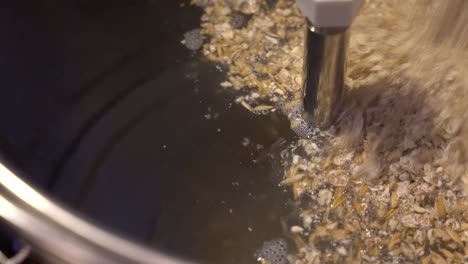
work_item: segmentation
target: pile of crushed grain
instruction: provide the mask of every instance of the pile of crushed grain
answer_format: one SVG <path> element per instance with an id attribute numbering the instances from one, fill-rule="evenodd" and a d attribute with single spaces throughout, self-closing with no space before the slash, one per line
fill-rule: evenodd
<path id="1" fill-rule="evenodd" d="M 279 1 L 274 5 L 269 1 L 258 0 L 242 1 L 229 0 L 217 1 L 203 1 L 195 0 L 194 2 L 205 2 L 204 9 L 205 13 L 201 19 L 202 34 L 209 36 L 210 40 L 203 48 L 203 54 L 211 60 L 222 63 L 229 66 L 227 70 L 228 78 L 221 86 L 246 91 L 246 95 L 239 99 L 257 105 L 260 98 L 275 102 L 281 98 L 295 97 L 299 98 L 302 82 L 302 73 L 304 20 L 292 1 Z"/>
<path id="2" fill-rule="evenodd" d="M 468 48 L 468 2 L 464 0 L 439 1 L 433 0 L 368 0 L 352 27 L 348 61 L 346 96 L 341 115 L 330 130 L 319 132 L 321 140 L 326 139 L 327 144 L 318 144 L 315 136 L 298 140 L 295 147 L 285 150 L 291 154 L 291 165 L 286 172 L 282 185 L 291 186 L 295 198 L 301 206 L 298 215 L 302 223 L 291 227 L 297 249 L 289 258 L 292 263 L 354 262 L 383 262 L 460 263 L 468 260 L 468 149 Z M 208 39 L 203 48 L 203 54 L 213 61 L 227 65 L 227 80 L 220 86 L 246 92 L 236 100 L 254 113 L 264 114 L 284 107 L 284 100 L 295 107 L 301 94 L 304 29 L 304 21 L 293 0 L 193 0 L 206 11 L 202 17 L 201 34 Z"/>

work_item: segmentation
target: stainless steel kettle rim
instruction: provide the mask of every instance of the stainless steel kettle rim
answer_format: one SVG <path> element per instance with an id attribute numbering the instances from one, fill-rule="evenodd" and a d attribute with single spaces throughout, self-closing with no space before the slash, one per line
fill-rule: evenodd
<path id="1" fill-rule="evenodd" d="M 36 190 L 22 180 L 0 162 L 0 217 L 21 234 L 21 236 L 44 256 L 48 261 L 55 262 L 80 263 L 158 263 L 163 264 L 190 263 L 172 257 L 116 235 L 82 219 L 70 211 L 59 205 Z"/>

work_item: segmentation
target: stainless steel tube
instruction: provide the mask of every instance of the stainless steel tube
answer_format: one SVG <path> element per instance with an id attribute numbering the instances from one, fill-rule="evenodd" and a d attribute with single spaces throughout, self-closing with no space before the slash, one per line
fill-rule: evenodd
<path id="1" fill-rule="evenodd" d="M 344 85 L 346 62 L 346 53 L 348 41 L 348 35 L 346 30 L 337 30 L 334 32 L 326 32 L 320 31 L 311 26 L 307 27 L 305 44 L 304 59 L 304 80 L 303 84 L 304 100 L 304 108 L 312 117 L 314 125 L 320 128 L 325 128 L 329 127 L 336 113 L 336 109 L 342 98 L 344 89 Z"/>

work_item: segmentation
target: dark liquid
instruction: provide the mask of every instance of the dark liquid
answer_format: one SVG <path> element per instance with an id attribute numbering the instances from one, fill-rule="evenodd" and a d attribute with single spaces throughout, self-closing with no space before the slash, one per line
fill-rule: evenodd
<path id="1" fill-rule="evenodd" d="M 224 77 L 210 64 L 196 64 L 194 68 L 198 73 L 196 79 L 180 77 L 191 71 L 187 65 L 181 64 L 129 94 L 96 124 L 65 163 L 54 186 L 55 193 L 76 205 L 83 212 L 118 230 L 172 252 L 202 260 L 210 260 L 216 263 L 246 263 L 253 260 L 252 253 L 264 240 L 281 236 L 280 218 L 284 213 L 285 193 L 277 185 L 280 180 L 277 169 L 281 169 L 278 161 L 271 158 L 270 152 L 281 150 L 270 147 L 287 132 L 287 122 L 275 116 L 255 116 L 239 105 L 233 103 L 233 97 L 215 85 Z M 250 143 L 247 147 L 243 145 L 246 137 Z"/>
<path id="2" fill-rule="evenodd" d="M 27 178 L 67 206 L 75 208 L 95 222 L 112 230 L 176 255 L 209 263 L 254 263 L 253 252 L 265 241 L 282 235 L 280 219 L 288 211 L 284 204 L 288 194 L 277 185 L 283 175 L 279 161 L 271 156 L 285 146 L 274 146 L 282 137 L 291 138 L 287 120 L 276 114 L 265 116 L 254 115 L 234 102 L 234 94 L 221 88 L 218 84 L 226 78 L 212 63 L 201 61 L 201 56 L 188 51 L 179 43 L 184 32 L 199 25 L 200 12 L 192 7 L 181 8 L 176 1 L 158 1 L 134 3 L 130 1 L 108 1 L 108 5 L 88 3 L 76 6 L 57 3 L 57 6 L 42 7 L 39 17 L 33 17 L 38 27 L 48 29 L 45 36 L 26 35 L 31 39 L 20 40 L 24 47 L 36 41 L 33 53 L 37 58 L 30 62 L 31 72 L 39 71 L 37 78 L 23 84 L 12 79 L 1 105 L 17 105 L 31 102 L 12 116 L 10 111 L 8 117 L 22 122 L 13 122 L 1 131 L 3 148 L 6 156 Z M 15 97 L 19 87 L 24 89 L 27 98 Z M 15 45 L 18 54 L 24 52 L 20 45 Z"/>

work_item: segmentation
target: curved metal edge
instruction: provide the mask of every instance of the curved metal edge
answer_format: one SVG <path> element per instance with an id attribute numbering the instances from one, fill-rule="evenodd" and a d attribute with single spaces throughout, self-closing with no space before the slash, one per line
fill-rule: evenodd
<path id="1" fill-rule="evenodd" d="M 35 247 L 44 251 L 47 259 L 54 262 L 81 263 L 148 263 L 171 264 L 188 264 L 189 262 L 176 259 L 126 239 L 122 238 L 84 220 L 58 205 L 35 190 L 6 167 L 0 163 L 0 208 L 0 217 L 20 233 Z"/>

